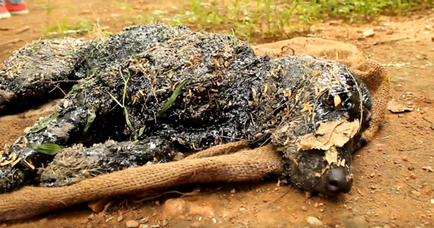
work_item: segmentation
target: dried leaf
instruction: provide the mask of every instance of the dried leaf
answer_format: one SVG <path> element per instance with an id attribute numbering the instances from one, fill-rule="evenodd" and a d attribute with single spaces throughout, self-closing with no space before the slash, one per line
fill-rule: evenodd
<path id="1" fill-rule="evenodd" d="M 316 71 L 311 74 L 312 77 L 314 77 L 318 75 L 324 71 L 318 70 L 320 71 Z"/>
<path id="2" fill-rule="evenodd" d="M 341 99 L 339 95 L 335 95 L 334 98 L 334 106 L 336 107 L 340 105 L 341 103 Z"/>
<path id="3" fill-rule="evenodd" d="M 301 151 L 315 149 L 328 150 L 332 147 L 341 147 L 345 145 L 359 130 L 360 123 L 358 119 L 352 122 L 348 122 L 347 120 L 336 121 L 321 123 L 315 135 L 311 133 L 300 137 L 299 141 L 298 150 Z"/>
<path id="4" fill-rule="evenodd" d="M 414 108 L 410 107 L 406 107 L 394 99 L 392 99 L 387 105 L 387 109 L 393 113 L 400 113 L 413 111 Z"/>
<path id="5" fill-rule="evenodd" d="M 338 162 L 338 152 L 335 147 L 333 147 L 331 148 L 325 152 L 324 160 L 327 161 L 328 164 L 332 164 L 333 163 L 337 164 Z"/>

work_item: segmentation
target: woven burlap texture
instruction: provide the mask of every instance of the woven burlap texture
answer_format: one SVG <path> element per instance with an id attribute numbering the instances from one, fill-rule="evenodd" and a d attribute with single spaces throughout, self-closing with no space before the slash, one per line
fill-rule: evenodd
<path id="1" fill-rule="evenodd" d="M 246 142 L 239 142 L 221 145 L 199 152 L 179 161 L 127 169 L 85 180 L 70 186 L 53 188 L 33 187 L 24 187 L 16 191 L 0 195 L 0 221 L 29 217 L 65 207 L 104 198 L 120 195 L 142 194 L 150 190 L 167 188 L 182 184 L 193 183 L 227 181 L 231 182 L 253 180 L 259 180 L 271 174 L 279 174 L 283 172 L 283 164 L 280 156 L 271 145 L 249 150 Z M 389 80 L 384 67 L 375 61 L 365 59 L 361 53 L 355 46 L 321 39 L 305 38 L 296 38 L 290 40 L 264 45 L 256 46 L 254 51 L 258 54 L 268 54 L 273 57 L 278 57 L 289 54 L 322 56 L 341 61 L 349 66 L 367 85 L 372 95 L 374 101 L 373 120 L 370 128 L 366 131 L 364 136 L 367 141 L 371 140 L 384 120 L 386 111 L 386 105 L 389 98 Z"/>

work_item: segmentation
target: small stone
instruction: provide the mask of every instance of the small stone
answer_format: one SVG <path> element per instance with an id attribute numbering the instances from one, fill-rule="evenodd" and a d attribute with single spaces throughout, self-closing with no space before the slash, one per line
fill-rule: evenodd
<path id="1" fill-rule="evenodd" d="M 135 228 L 139 226 L 140 225 L 139 222 L 138 222 L 134 220 L 128 220 L 126 223 L 126 227 L 129 228 Z"/>
<path id="2" fill-rule="evenodd" d="M 363 36 L 366 37 L 373 37 L 375 34 L 374 30 L 370 29 L 367 29 L 369 30 L 365 30 L 363 33 Z"/>
<path id="3" fill-rule="evenodd" d="M 434 172 L 433 168 L 430 166 L 425 166 L 421 168 L 425 171 Z"/>
<path id="4" fill-rule="evenodd" d="M 168 225 L 168 222 L 165 218 L 162 222 L 162 226 L 164 226 L 164 227 Z"/>
<path id="5" fill-rule="evenodd" d="M 145 224 L 140 224 L 139 228 L 149 228 L 149 225 Z"/>
<path id="6" fill-rule="evenodd" d="M 144 223 L 147 223 L 149 221 L 149 217 L 145 217 L 143 218 L 138 222 L 142 224 Z"/>
<path id="7" fill-rule="evenodd" d="M 355 217 L 349 217 L 344 220 L 344 223 L 345 227 L 358 228 L 367 228 L 369 227 L 366 222 L 366 220 L 364 216 L 357 216 Z"/>
<path id="8" fill-rule="evenodd" d="M 302 206 L 301 209 L 303 211 L 307 211 L 307 207 L 306 206 Z"/>
<path id="9" fill-rule="evenodd" d="M 148 222 L 149 221 L 149 217 L 146 217 L 142 218 L 140 221 L 139 219 L 139 223 L 143 224 Z"/>
<path id="10" fill-rule="evenodd" d="M 343 20 L 337 20 L 333 21 L 329 21 L 328 23 L 329 25 L 338 26 L 342 24 L 343 22 Z"/>
<path id="11" fill-rule="evenodd" d="M 318 208 L 319 206 L 318 202 L 317 204 L 316 202 L 314 205 L 315 208 Z"/>
<path id="12" fill-rule="evenodd" d="M 314 226 L 321 226 L 323 225 L 322 221 L 321 221 L 317 218 L 312 216 L 308 216 L 310 217 L 307 217 L 306 221 L 310 224 Z"/>
<path id="13" fill-rule="evenodd" d="M 408 157 L 407 156 L 403 156 L 402 159 L 404 161 L 408 161 Z"/>
<path id="14" fill-rule="evenodd" d="M 121 222 L 123 220 L 123 216 L 121 213 L 121 215 L 117 217 L 117 222 Z"/>
<path id="15" fill-rule="evenodd" d="M 417 196 L 420 196 L 422 194 L 420 192 L 416 191 L 412 191 L 412 195 L 413 194 Z"/>
<path id="16" fill-rule="evenodd" d="M 190 227 L 195 228 L 199 228 L 201 225 L 201 223 L 199 222 L 195 222 L 191 224 Z"/>
<path id="17" fill-rule="evenodd" d="M 236 193 L 236 189 L 232 189 L 230 192 L 231 194 L 235 194 Z"/>
<path id="18" fill-rule="evenodd" d="M 410 173 L 410 178 L 415 179 L 417 178 L 417 175 L 413 174 L 415 173 Z"/>

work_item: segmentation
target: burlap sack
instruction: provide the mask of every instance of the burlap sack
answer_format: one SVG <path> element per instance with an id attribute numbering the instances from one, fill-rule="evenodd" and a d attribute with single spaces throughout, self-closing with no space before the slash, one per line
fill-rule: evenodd
<path id="1" fill-rule="evenodd" d="M 150 190 L 171 187 L 182 184 L 197 182 L 232 181 L 244 181 L 264 178 L 270 174 L 279 174 L 283 172 L 283 164 L 279 155 L 271 145 L 249 150 L 246 142 L 238 142 L 217 146 L 200 152 L 180 161 L 128 169 L 86 180 L 70 186 L 54 188 L 32 187 L 25 187 L 14 192 L 0 195 L 0 221 L 21 218 L 26 218 L 61 208 L 81 203 L 118 195 L 126 195 L 145 192 Z M 389 80 L 385 68 L 380 64 L 371 60 L 365 60 L 362 54 L 355 46 L 338 42 L 319 39 L 305 38 L 298 38 L 270 44 L 255 46 L 256 54 L 268 54 L 274 57 L 290 54 L 323 56 L 340 61 L 348 65 L 367 85 L 372 95 L 374 103 L 372 116 L 373 120 L 369 130 L 365 132 L 364 137 L 367 141 L 371 141 L 385 117 L 387 100 L 389 100 Z"/>

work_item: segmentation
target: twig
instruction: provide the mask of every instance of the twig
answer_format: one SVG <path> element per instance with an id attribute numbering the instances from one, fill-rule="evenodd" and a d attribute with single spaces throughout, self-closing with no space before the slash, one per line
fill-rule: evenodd
<path id="1" fill-rule="evenodd" d="M 417 191 L 418 191 L 420 190 L 410 184 L 406 182 L 403 183 L 405 183 L 412 188 Z"/>
<path id="2" fill-rule="evenodd" d="M 29 30 L 31 28 L 28 26 L 26 26 L 22 28 L 16 32 L 16 34 L 20 34 L 24 32 Z"/>
<path id="3" fill-rule="evenodd" d="M 346 200 L 345 201 L 344 203 L 347 203 L 356 198 L 358 197 L 354 196 Z"/>
<path id="4" fill-rule="evenodd" d="M 388 40 L 379 41 L 375 41 L 374 40 L 373 45 L 378 45 L 390 43 L 396 42 L 402 40 L 409 39 L 409 37 L 401 37 L 403 38 L 399 38 Z"/>
<path id="5" fill-rule="evenodd" d="M 396 149 L 399 151 L 411 151 L 423 148 L 424 147 L 413 147 L 415 148 L 405 149 Z"/>
<path id="6" fill-rule="evenodd" d="M 433 130 L 434 130 L 434 123 L 426 118 L 424 115 L 423 117 L 421 118 L 431 124 L 430 128 Z"/>
<path id="7" fill-rule="evenodd" d="M 253 208 L 249 210 L 244 211 L 234 215 L 232 218 L 238 218 L 240 216 L 252 213 L 252 212 L 257 211 L 257 210 L 265 207 L 273 203 L 274 203 L 282 198 L 287 194 L 288 194 L 291 189 L 292 189 L 290 185 L 285 192 L 280 195 L 280 196 L 273 200 L 259 206 L 255 208 Z"/>
<path id="8" fill-rule="evenodd" d="M 0 46 L 4 46 L 9 44 L 13 44 L 24 41 L 21 39 L 14 39 L 12 40 L 1 43 L 0 42 Z"/>

